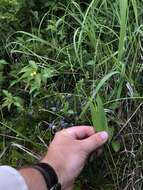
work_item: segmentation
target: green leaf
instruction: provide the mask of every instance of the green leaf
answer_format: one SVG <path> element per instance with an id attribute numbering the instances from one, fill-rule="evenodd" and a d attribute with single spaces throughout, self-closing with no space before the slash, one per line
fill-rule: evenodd
<path id="1" fill-rule="evenodd" d="M 40 89 L 41 85 L 41 75 L 39 74 L 38 73 L 35 77 L 35 86 L 37 86 L 37 89 Z"/>
<path id="2" fill-rule="evenodd" d="M 96 127 L 96 131 L 98 132 L 103 131 L 108 131 L 106 132 L 110 131 L 108 129 L 108 125 L 106 116 L 103 105 L 102 101 L 99 95 L 98 95 L 96 99 L 96 103 L 90 102 L 91 115 L 92 119 L 93 126 Z"/>
<path id="3" fill-rule="evenodd" d="M 37 63 L 36 65 L 35 61 L 31 61 L 33 60 L 29 61 L 29 63 L 32 69 L 33 68 L 35 70 L 39 69 L 38 68 Z"/>
<path id="4" fill-rule="evenodd" d="M 56 70 L 52 68 L 46 68 L 41 72 L 42 78 L 42 80 L 45 84 L 47 81 L 47 79 L 52 77 L 56 74 Z"/>
<path id="5" fill-rule="evenodd" d="M 21 110 L 23 110 L 23 100 L 19 97 L 14 97 L 13 100 L 14 98 L 13 104 L 18 108 Z"/>
<path id="6" fill-rule="evenodd" d="M 4 65 L 8 64 L 5 60 L 1 59 L 0 61 L 0 65 Z"/>
<path id="7" fill-rule="evenodd" d="M 3 90 L 3 94 L 9 99 L 12 100 L 13 98 L 12 94 L 7 91 L 8 90 Z"/>
<path id="8" fill-rule="evenodd" d="M 0 71 L 3 71 L 4 65 L 9 64 L 4 60 L 0 60 Z"/>
<path id="9" fill-rule="evenodd" d="M 116 72 L 112 72 L 104 76 L 104 77 L 99 83 L 94 91 L 92 96 L 83 108 L 83 110 L 80 115 L 79 118 L 83 118 L 82 117 L 85 113 L 90 105 L 91 100 L 93 100 L 99 92 L 99 91 L 105 84 L 110 78 L 117 74 L 119 74 L 119 72 L 115 71 Z"/>
<path id="10" fill-rule="evenodd" d="M 4 103 L 2 104 L 2 108 L 7 107 L 9 111 L 10 109 L 12 104 L 13 103 L 5 99 Z"/>
<path id="11" fill-rule="evenodd" d="M 95 65 L 95 61 L 93 60 L 91 60 L 86 63 L 88 66 L 92 66 Z"/>
<path id="12" fill-rule="evenodd" d="M 119 151 L 121 147 L 120 142 L 118 141 L 113 141 L 112 143 L 112 147 L 115 152 L 119 152 Z"/>

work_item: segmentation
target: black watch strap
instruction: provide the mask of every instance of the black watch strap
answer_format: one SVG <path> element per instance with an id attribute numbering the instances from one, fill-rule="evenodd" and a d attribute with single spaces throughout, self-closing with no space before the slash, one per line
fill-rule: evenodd
<path id="1" fill-rule="evenodd" d="M 39 163 L 33 166 L 31 167 L 35 169 L 36 169 L 41 173 L 45 180 L 48 190 L 61 190 L 61 185 L 58 181 L 58 179 L 57 175 L 55 171 L 49 164 L 45 163 Z"/>

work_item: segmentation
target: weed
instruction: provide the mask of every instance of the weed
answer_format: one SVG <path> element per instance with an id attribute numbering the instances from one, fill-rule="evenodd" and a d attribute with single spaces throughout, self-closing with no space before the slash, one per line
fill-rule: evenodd
<path id="1" fill-rule="evenodd" d="M 47 148 L 46 144 L 50 143 L 53 137 L 53 129 L 57 130 L 74 125 L 87 124 L 93 125 L 97 131 L 105 130 L 109 132 L 110 136 L 110 142 L 104 147 L 104 152 L 100 158 L 91 160 L 89 164 L 85 169 L 77 183 L 77 189 L 113 189 L 133 189 L 142 190 L 142 166 L 143 117 L 142 113 L 143 107 L 143 85 L 142 78 L 143 70 L 142 63 L 143 37 L 142 17 L 143 19 L 142 2 L 139 0 L 101 0 L 103 1 L 96 0 L 76 1 L 72 0 L 56 1 L 48 1 L 43 0 L 38 2 L 34 0 L 30 1 L 24 0 L 20 2 L 4 0 L 0 10 L 0 17 L 4 12 L 4 18 L 0 22 L 0 31 L 2 38 L 0 45 L 1 52 L 0 55 L 0 99 L 1 103 L 0 116 L 0 143 L 1 151 L 0 153 L 1 163 L 17 166 L 30 163 L 39 158 L 39 154 L 44 152 Z M 7 11 L 4 10 L 5 5 L 8 6 Z"/>

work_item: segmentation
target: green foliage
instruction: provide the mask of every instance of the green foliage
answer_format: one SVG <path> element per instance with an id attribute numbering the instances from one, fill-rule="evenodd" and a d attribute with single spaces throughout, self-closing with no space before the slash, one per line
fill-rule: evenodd
<path id="1" fill-rule="evenodd" d="M 93 124 L 97 131 L 105 130 L 109 133 L 110 137 L 109 143 L 104 148 L 104 152 L 101 157 L 90 162 L 89 167 L 82 175 L 77 188 L 78 190 L 83 184 L 87 184 L 88 188 L 95 189 L 140 189 L 142 172 L 138 169 L 143 165 L 141 152 L 142 144 L 142 126 L 143 120 L 142 116 L 143 86 L 142 77 L 143 73 L 142 60 L 143 46 L 142 41 L 143 35 L 142 24 L 143 12 L 141 8 L 143 3 L 139 0 L 108 0 L 83 0 L 62 0 L 43 0 L 39 1 L 35 0 L 1 0 L 0 13 L 0 101 L 1 105 L 0 114 L 0 145 L 1 163 L 8 164 L 15 166 L 28 164 L 39 157 L 47 148 L 45 145 L 51 141 L 53 128 L 60 129 L 74 125 L 87 124 Z M 129 181 L 134 182 L 129 185 Z"/>
<path id="2" fill-rule="evenodd" d="M 18 80 L 18 81 L 26 83 L 25 84 L 25 88 L 26 90 L 29 86 L 30 90 L 29 92 L 30 94 L 35 91 L 39 91 L 42 86 L 42 83 L 46 85 L 48 79 L 51 78 L 56 75 L 56 70 L 50 66 L 51 67 L 46 67 L 46 68 L 43 66 L 39 64 L 34 62 L 35 61 L 29 61 L 29 65 L 25 67 L 23 67 L 21 71 L 20 70 L 19 75 L 21 75 L 19 79 Z M 15 80 L 14 84 L 16 82 Z"/>
<path id="3" fill-rule="evenodd" d="M 4 60 L 0 60 L 0 88 L 2 84 L 3 83 L 5 78 L 3 74 L 4 70 L 4 66 L 8 63 Z"/>
<path id="4" fill-rule="evenodd" d="M 23 102 L 21 98 L 16 96 L 13 96 L 12 94 L 5 90 L 3 90 L 4 96 L 5 96 L 3 100 L 2 108 L 7 107 L 10 112 L 10 110 L 12 105 L 16 106 L 20 112 L 21 111 L 23 110 Z"/>
<path id="5" fill-rule="evenodd" d="M 1 4 L 2 6 L 0 8 L 0 15 L 1 21 L 8 21 L 9 23 L 13 21 L 14 21 L 18 20 L 16 18 L 16 13 L 19 11 L 20 7 L 20 1 L 18 0 L 1 0 Z"/>
<path id="6" fill-rule="evenodd" d="M 92 118 L 91 118 L 93 126 L 94 126 L 96 131 L 98 132 L 105 131 L 109 134 L 109 143 L 111 142 L 112 147 L 115 152 L 118 152 L 120 150 L 121 146 L 119 142 L 120 141 L 117 141 L 113 140 L 112 139 L 114 134 L 113 128 L 109 128 L 108 125 L 107 118 L 104 108 L 103 103 L 99 95 L 97 95 L 96 101 L 95 103 L 91 101 L 90 105 L 91 115 Z M 110 141 L 112 140 L 112 142 Z"/>

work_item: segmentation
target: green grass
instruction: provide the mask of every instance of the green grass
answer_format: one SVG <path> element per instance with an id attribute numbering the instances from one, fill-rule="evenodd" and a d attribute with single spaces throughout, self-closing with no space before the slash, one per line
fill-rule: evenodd
<path id="1" fill-rule="evenodd" d="M 3 78 L 0 77 L 0 85 L 2 90 L 7 90 L 14 98 L 9 98 L 1 92 L 1 105 L 5 102 L 6 107 L 1 107 L 0 136 L 0 153 L 1 163 L 19 166 L 32 163 L 37 160 L 47 148 L 47 144 L 53 139 L 52 127 L 56 127 L 57 130 L 74 125 L 90 124 L 96 126 L 98 131 L 105 129 L 109 131 L 110 135 L 110 141 L 105 147 L 102 156 L 98 158 L 90 160 L 88 165 L 85 169 L 78 181 L 77 189 L 82 189 L 83 183 L 87 190 L 90 189 L 119 190 L 124 189 L 128 190 L 133 189 L 142 190 L 143 186 L 142 182 L 143 148 L 142 144 L 143 138 L 143 69 L 141 56 L 143 47 L 142 39 L 143 31 L 142 22 L 143 14 L 142 7 L 143 3 L 139 0 L 103 0 L 101 1 L 97 0 L 87 1 L 80 5 L 78 1 L 67 1 L 50 4 L 50 9 L 44 9 L 44 12 L 38 12 L 40 15 L 38 22 L 35 16 L 30 27 L 24 30 L 20 28 L 6 37 L 5 50 L 10 57 L 17 56 L 16 60 L 9 60 L 2 54 L 0 57 L 6 60 L 7 64 L 2 63 L 0 69 Z M 23 101 L 20 105 L 21 110 L 19 110 L 19 102 L 11 102 L 19 97 Z M 11 104 L 11 108 L 9 112 L 7 104 L 7 103 Z"/>

